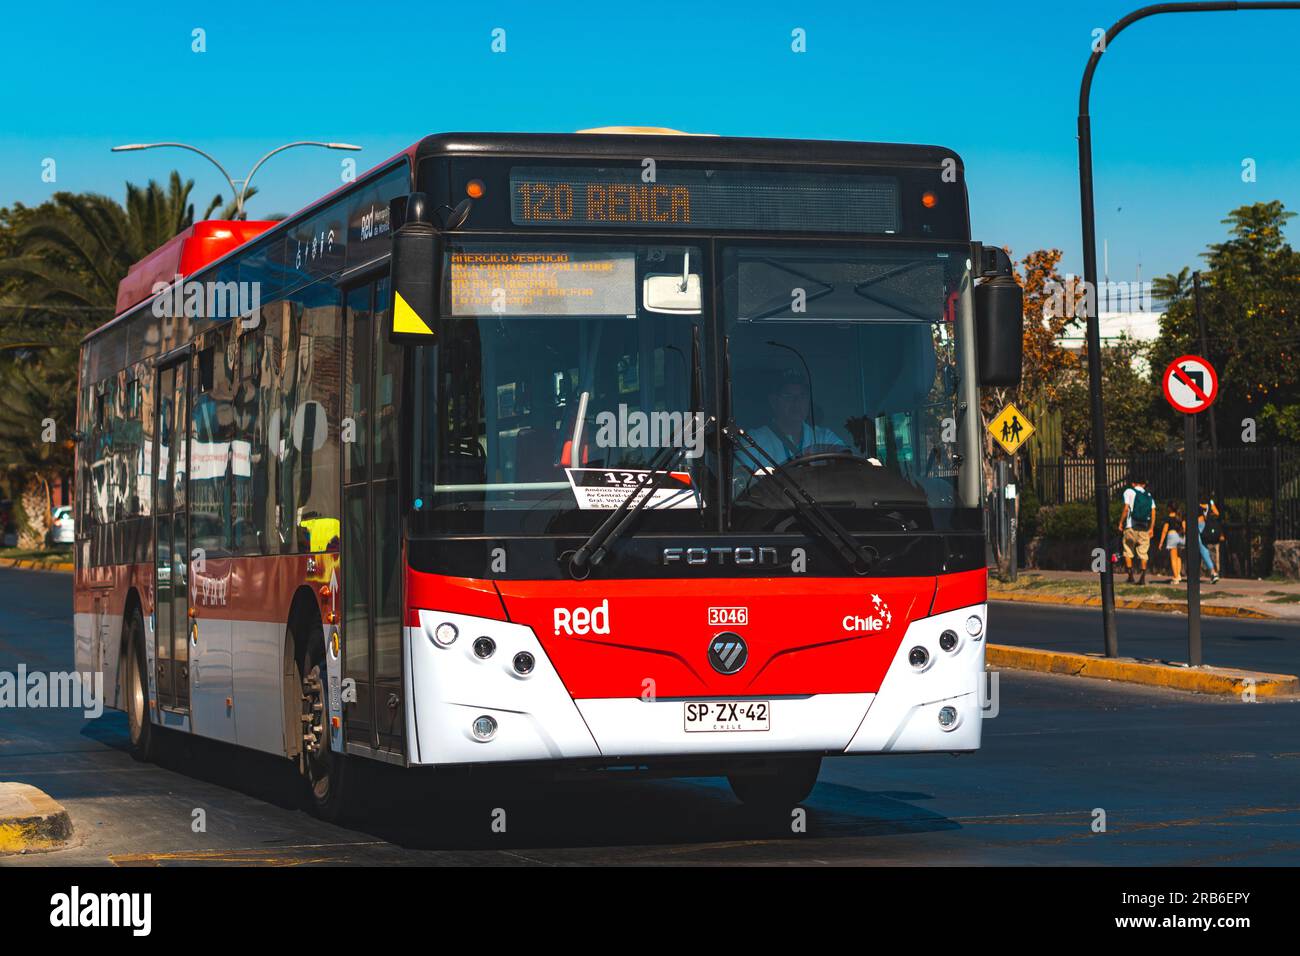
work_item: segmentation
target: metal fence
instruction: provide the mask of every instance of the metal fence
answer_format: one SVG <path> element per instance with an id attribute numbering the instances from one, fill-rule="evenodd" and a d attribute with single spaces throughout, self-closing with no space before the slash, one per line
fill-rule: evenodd
<path id="1" fill-rule="evenodd" d="M 1300 538 L 1300 447 L 1274 447 L 1221 449 L 1217 456 L 1206 450 L 1197 453 L 1198 485 L 1202 495 L 1212 495 L 1221 512 L 1227 538 L 1223 546 L 1223 568 L 1232 576 L 1263 577 L 1271 574 L 1274 540 Z M 1171 500 L 1181 505 L 1185 517 L 1185 460 L 1182 454 L 1143 453 L 1125 456 L 1110 456 L 1106 459 L 1107 495 L 1114 502 L 1134 478 L 1145 478 L 1161 512 Z M 1094 464 L 1092 458 L 1041 460 L 1030 480 L 1041 505 L 1094 502 Z"/>

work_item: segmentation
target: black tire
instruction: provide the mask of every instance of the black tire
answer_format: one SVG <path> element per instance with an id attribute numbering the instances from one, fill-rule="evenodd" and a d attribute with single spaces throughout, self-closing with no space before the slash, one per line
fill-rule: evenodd
<path id="1" fill-rule="evenodd" d="M 145 654 L 143 621 L 139 609 L 135 608 L 128 616 L 125 624 L 126 632 L 124 646 L 127 656 L 124 689 L 131 755 L 138 761 L 151 762 L 158 758 L 161 742 L 161 731 L 151 722 L 148 705 L 148 671 Z"/>
<path id="2" fill-rule="evenodd" d="M 302 701 L 300 732 L 303 736 L 300 766 L 306 790 L 305 801 L 308 809 L 316 816 L 331 823 L 344 823 L 356 818 L 356 795 L 360 788 L 359 769 L 354 759 L 330 749 L 326 695 L 328 682 L 323 631 L 320 621 L 316 619 L 308 625 L 302 658 L 295 663 Z"/>
<path id="3" fill-rule="evenodd" d="M 821 765 L 821 757 L 795 758 L 772 762 L 761 768 L 729 774 L 728 781 L 735 795 L 747 806 L 763 809 L 791 809 L 803 802 L 815 786 Z"/>

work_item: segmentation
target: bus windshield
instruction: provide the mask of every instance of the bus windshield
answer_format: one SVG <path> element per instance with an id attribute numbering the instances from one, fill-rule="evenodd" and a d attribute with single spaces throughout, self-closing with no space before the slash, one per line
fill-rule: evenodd
<path id="1" fill-rule="evenodd" d="M 637 526 L 654 531 L 789 530 L 793 507 L 773 471 L 780 470 L 856 531 L 948 528 L 952 511 L 978 505 L 961 476 L 960 406 L 975 400 L 956 346 L 970 303 L 966 248 L 819 241 L 664 244 L 569 240 L 456 242 L 445 251 L 438 345 L 423 351 L 424 425 L 416 488 L 416 531 L 479 534 L 588 533 L 625 499 L 651 495 Z M 741 434 L 727 443 L 704 423 L 728 415 Z"/>
<path id="2" fill-rule="evenodd" d="M 922 512 L 926 521 L 939 511 L 978 504 L 963 499 L 959 427 L 963 377 L 956 341 L 969 278 L 965 248 L 889 249 L 850 245 L 753 243 L 731 245 L 722 252 L 722 311 L 730 354 L 732 415 L 749 439 L 740 439 L 731 457 L 729 483 L 733 524 L 740 531 L 774 528 L 773 511 L 789 507 L 771 472 L 780 468 L 829 509 Z"/>

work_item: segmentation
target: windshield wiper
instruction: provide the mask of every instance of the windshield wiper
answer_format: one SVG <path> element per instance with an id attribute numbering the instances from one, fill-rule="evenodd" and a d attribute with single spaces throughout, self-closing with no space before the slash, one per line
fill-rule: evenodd
<path id="1" fill-rule="evenodd" d="M 751 465 L 757 465 L 756 472 L 765 471 L 797 511 L 840 556 L 857 575 L 868 574 L 877 557 L 875 550 L 862 544 L 839 522 L 779 463 L 746 432 L 732 423 L 722 428 L 722 434 L 727 437 L 736 452 L 747 456 Z"/>
<path id="2" fill-rule="evenodd" d="M 570 557 L 569 572 L 576 579 L 583 579 L 590 573 L 588 568 L 599 565 L 608 553 L 609 548 L 630 526 L 664 484 L 664 479 L 672 475 L 672 469 L 685 452 L 684 448 L 663 448 L 652 461 L 645 480 L 635 488 Z M 645 493 L 638 500 L 637 493 L 643 489 Z"/>
<path id="3" fill-rule="evenodd" d="M 866 575 L 879 555 L 871 548 L 863 545 L 841 524 L 779 463 L 732 420 L 730 336 L 723 336 L 723 374 L 722 393 L 727 424 L 721 427 L 720 431 L 737 453 L 747 455 L 753 472 L 766 471 L 796 510 L 858 575 Z M 766 466 L 759 458 L 759 453 L 767 460 Z"/>

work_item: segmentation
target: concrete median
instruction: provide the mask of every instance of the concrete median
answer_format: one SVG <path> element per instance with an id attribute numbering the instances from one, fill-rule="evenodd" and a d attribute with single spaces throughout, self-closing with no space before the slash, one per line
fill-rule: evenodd
<path id="1" fill-rule="evenodd" d="M 991 667 L 1103 679 L 1209 694 L 1263 697 L 1280 697 L 1300 694 L 1300 679 L 1293 675 L 1267 673 L 1205 666 L 1195 667 L 1160 661 L 1102 657 L 1098 655 L 1062 652 L 1013 646 L 989 644 L 985 662 Z"/>
<path id="2" fill-rule="evenodd" d="M 1101 601 L 1098 596 L 1038 594 L 1005 591 L 990 588 L 987 596 L 990 601 L 1084 607 L 1101 607 Z M 1202 602 L 1200 610 L 1203 616 L 1273 620 L 1276 616 L 1250 607 L 1207 604 Z M 1187 614 L 1187 604 L 1171 601 L 1121 598 L 1117 597 L 1115 603 L 1116 608 Z"/>
<path id="3" fill-rule="evenodd" d="M 45 851 L 61 848 L 69 844 L 73 836 L 73 826 L 69 815 L 63 806 L 36 787 L 18 782 L 0 782 L 0 855 Z"/>

